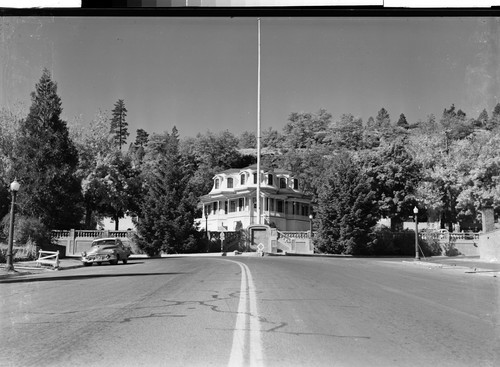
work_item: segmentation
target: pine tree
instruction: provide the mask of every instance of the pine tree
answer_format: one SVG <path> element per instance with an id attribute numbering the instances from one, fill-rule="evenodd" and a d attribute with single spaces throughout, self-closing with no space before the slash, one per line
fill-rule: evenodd
<path id="1" fill-rule="evenodd" d="M 61 120 L 60 115 L 62 111 L 61 100 L 57 93 L 57 85 L 52 80 L 49 72 L 46 68 L 31 95 L 32 103 L 28 116 L 20 125 L 19 138 L 15 150 L 14 162 L 12 175 L 17 177 L 22 186 L 19 195 L 19 205 L 21 214 L 38 218 L 50 229 L 66 229 L 78 227 L 81 216 L 81 204 L 82 200 L 80 184 L 75 174 L 78 162 L 78 155 L 74 143 L 70 140 L 66 122 Z"/>
<path id="2" fill-rule="evenodd" d="M 128 123 L 126 122 L 127 110 L 124 103 L 124 100 L 120 99 L 115 103 L 113 111 L 112 112 L 112 116 L 110 129 L 110 133 L 113 134 L 116 143 L 119 149 L 121 150 L 122 145 L 126 144 L 127 137 L 130 135 L 128 131 Z"/>

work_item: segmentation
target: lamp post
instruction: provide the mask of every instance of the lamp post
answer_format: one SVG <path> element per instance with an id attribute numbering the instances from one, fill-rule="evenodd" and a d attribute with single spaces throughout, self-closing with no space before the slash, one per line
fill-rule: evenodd
<path id="1" fill-rule="evenodd" d="M 312 219 L 313 221 L 313 215 L 311 214 L 309 215 L 310 225 L 310 236 L 311 240 L 313 236 L 313 224 Z"/>
<path id="2" fill-rule="evenodd" d="M 16 195 L 21 185 L 15 180 L 11 183 L 10 187 L 12 199 L 11 204 L 10 222 L 9 231 L 9 236 L 7 256 L 6 263 L 6 271 L 14 271 L 13 260 L 13 243 L 14 227 L 15 205 Z"/>
<path id="3" fill-rule="evenodd" d="M 415 260 L 420 260 L 418 244 L 418 208 L 415 206 L 413 210 L 415 223 Z"/>

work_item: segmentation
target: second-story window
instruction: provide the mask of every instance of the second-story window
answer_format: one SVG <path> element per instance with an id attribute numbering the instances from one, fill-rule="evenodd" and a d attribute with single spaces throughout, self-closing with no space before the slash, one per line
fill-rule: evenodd
<path id="1" fill-rule="evenodd" d="M 246 179 L 245 173 L 244 175 L 243 173 L 240 177 L 240 185 L 245 185 Z"/>
<path id="2" fill-rule="evenodd" d="M 286 178 L 281 177 L 280 179 L 279 177 L 279 184 L 280 188 L 287 188 L 287 183 Z"/>
<path id="3" fill-rule="evenodd" d="M 252 183 L 257 184 L 257 173 L 254 173 L 253 176 L 253 180 L 254 182 Z"/>
<path id="4" fill-rule="evenodd" d="M 268 185 L 271 185 L 272 187 L 273 183 L 273 176 L 272 174 L 268 174 Z"/>
<path id="5" fill-rule="evenodd" d="M 233 188 L 233 178 L 228 178 L 227 181 L 227 188 Z"/>
<path id="6" fill-rule="evenodd" d="M 215 189 L 219 189 L 219 179 L 217 179 L 219 178 L 215 179 L 215 186 L 214 184 Z"/>

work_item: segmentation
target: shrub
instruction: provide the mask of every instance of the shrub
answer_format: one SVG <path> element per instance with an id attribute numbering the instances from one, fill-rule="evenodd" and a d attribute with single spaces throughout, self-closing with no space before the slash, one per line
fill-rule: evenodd
<path id="1" fill-rule="evenodd" d="M 23 216 L 15 218 L 14 229 L 14 240 L 16 244 L 26 244 L 30 241 L 41 247 L 51 244 L 51 232 L 47 228 L 39 219 L 31 217 L 21 217 Z M 8 237 L 10 222 L 10 213 L 2 219 L 3 232 Z"/>

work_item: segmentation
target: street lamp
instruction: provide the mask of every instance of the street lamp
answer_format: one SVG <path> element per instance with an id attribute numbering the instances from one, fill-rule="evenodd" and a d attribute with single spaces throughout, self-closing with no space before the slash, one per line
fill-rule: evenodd
<path id="1" fill-rule="evenodd" d="M 413 210 L 415 223 L 415 260 L 420 260 L 418 244 L 418 208 L 415 206 Z"/>
<path id="2" fill-rule="evenodd" d="M 14 227 L 15 205 L 16 196 L 18 189 L 19 191 L 20 185 L 16 179 L 11 183 L 10 188 L 12 197 L 10 218 L 9 235 L 8 248 L 6 266 L 6 271 L 14 271 L 13 260 L 13 243 Z"/>
<path id="3" fill-rule="evenodd" d="M 310 225 L 310 238 L 314 237 L 313 236 L 313 224 L 312 219 L 313 221 L 313 215 L 311 214 L 309 215 Z"/>

